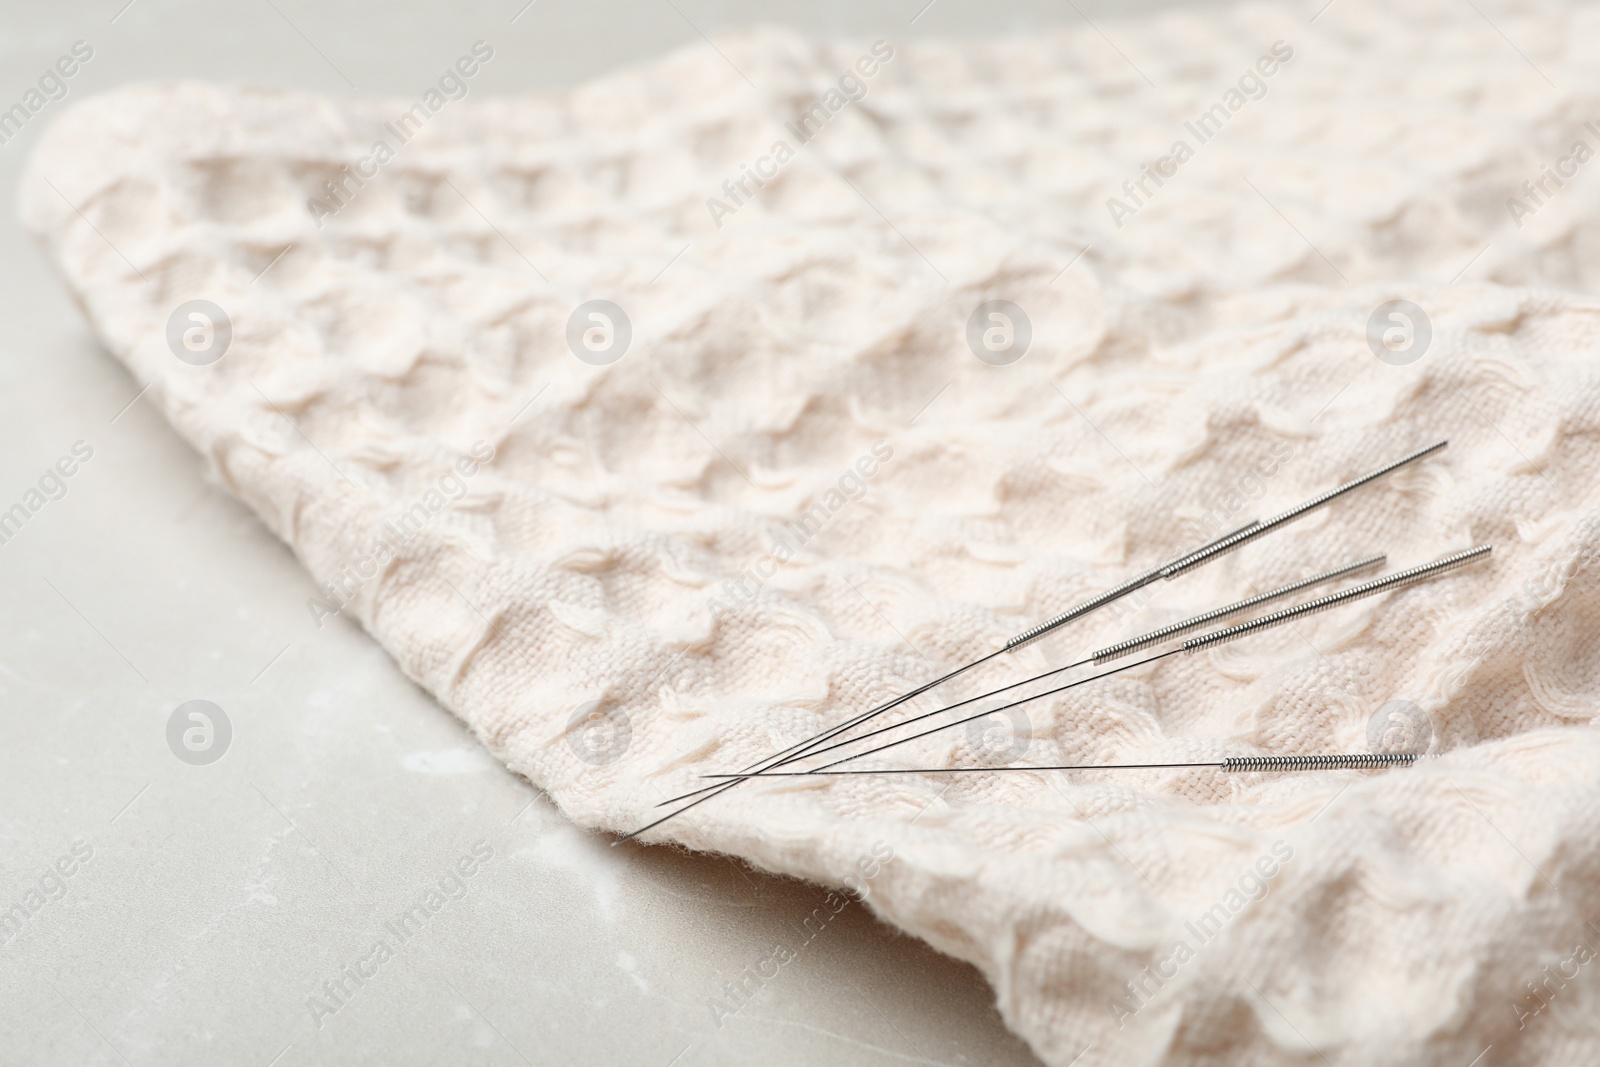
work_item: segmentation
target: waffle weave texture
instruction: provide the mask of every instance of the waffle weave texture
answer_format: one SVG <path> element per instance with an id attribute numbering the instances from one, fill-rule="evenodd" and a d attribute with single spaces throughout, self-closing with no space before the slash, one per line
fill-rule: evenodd
<path id="1" fill-rule="evenodd" d="M 1206 8 L 985 43 L 902 42 L 804 144 L 788 126 L 840 84 L 873 42 L 818 46 L 777 31 L 731 35 L 559 95 L 449 100 L 401 145 L 385 129 L 416 100 L 340 99 L 189 83 L 129 87 L 64 112 L 28 164 L 20 206 L 99 336 L 216 475 L 305 562 L 308 595 L 368 630 L 404 670 L 583 827 L 629 832 L 660 814 L 655 806 L 996 648 L 1028 626 L 1245 520 L 1267 516 L 1441 436 L 1450 448 L 1207 567 L 1152 587 L 918 701 L 918 713 L 1077 659 L 1117 640 L 1380 550 L 1396 569 L 1492 541 L 1488 562 L 1250 638 L 1131 670 L 871 758 L 877 766 L 1158 762 L 1367 751 L 1369 718 L 1394 700 L 1422 709 L 1442 757 L 1409 769 L 1268 774 L 1193 770 L 792 779 L 742 786 L 645 835 L 831 885 L 855 884 L 882 918 L 981 968 L 1007 1021 L 1050 1064 L 1449 1064 L 1596 1063 L 1600 921 L 1600 583 L 1600 302 L 1600 164 L 1589 163 L 1515 221 L 1505 201 L 1599 124 L 1592 8 L 1477 14 L 1472 5 L 1340 3 L 1317 18 L 1283 7 Z M 167 320 L 193 298 L 220 305 L 233 325 L 226 356 L 203 367 L 174 358 Z M 1020 361 L 991 366 L 968 347 L 967 319 L 989 299 L 1024 308 L 1033 337 Z M 1365 335 L 1373 308 L 1395 298 L 1425 309 L 1432 339 L 1414 363 L 1380 362 Z M 593 298 L 625 309 L 632 343 L 607 367 L 574 358 L 568 318 Z M 307 207 L 380 139 L 394 156 L 330 215 Z M 1181 140 L 1191 152 L 1161 184 L 1137 179 Z M 1203 142 L 1186 126 L 1221 102 L 1227 115 Z M 757 164 L 775 178 L 724 191 Z"/>

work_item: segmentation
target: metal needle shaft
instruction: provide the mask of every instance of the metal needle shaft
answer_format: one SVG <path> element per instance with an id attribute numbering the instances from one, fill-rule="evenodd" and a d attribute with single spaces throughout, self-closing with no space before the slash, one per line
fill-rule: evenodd
<path id="1" fill-rule="evenodd" d="M 1029 629 L 1009 640 L 1004 647 L 1006 651 L 1014 651 L 1029 644 L 1050 632 L 1129 595 L 1161 578 L 1166 567 L 1186 559 L 1195 553 L 1190 552 L 1144 572 L 1069 610 Z M 1193 551 L 1199 551 L 1247 533 L 1261 524 L 1253 520 Z"/>
<path id="2" fill-rule="evenodd" d="M 1409 766 L 1422 757 L 1420 753 L 1363 753 L 1292 756 L 1233 757 L 1212 761 L 1140 763 L 1132 764 L 1023 765 L 939 768 L 932 767 L 776 772 L 761 777 L 820 777 L 865 775 L 991 773 L 1012 772 L 1089 771 L 1140 769 L 1218 768 L 1230 773 L 1274 771 L 1342 769 L 1364 769 L 1391 766 Z M 712 774 L 701 776 L 708 778 L 728 778 L 736 776 Z"/>
<path id="3" fill-rule="evenodd" d="M 1210 561 L 1278 528 L 1302 517 L 1375 480 L 1447 447 L 1448 439 L 1441 439 L 1319 495 L 1266 521 L 1205 546 L 1162 568 L 1161 577 L 1168 580 Z"/>
<path id="4" fill-rule="evenodd" d="M 1190 654 L 1220 643 L 1381 592 L 1411 584 L 1461 566 L 1486 555 L 1492 550 L 1492 545 L 1483 545 L 1455 553 L 1428 564 L 1420 565 L 1380 579 L 1185 641 L 1180 648 L 1094 675 L 1068 685 L 921 732 L 826 764 L 819 771 L 934 734 L 998 711 L 1060 692 L 1064 690 L 1181 652 Z"/>

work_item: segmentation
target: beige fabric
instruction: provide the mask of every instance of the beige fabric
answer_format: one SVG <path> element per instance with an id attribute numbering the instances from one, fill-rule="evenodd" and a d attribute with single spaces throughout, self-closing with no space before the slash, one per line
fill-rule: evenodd
<path id="1" fill-rule="evenodd" d="M 1590 163 L 1516 228 L 1503 201 L 1600 119 L 1584 86 L 1592 10 L 1480 16 L 1471 5 L 1368 5 L 1342 0 L 1312 23 L 1286 8 L 1243 8 L 1110 23 L 1071 31 L 985 45 L 905 44 L 755 196 L 715 223 L 705 202 L 757 161 L 872 43 L 817 48 L 778 32 L 727 38 L 561 96 L 449 101 L 337 215 L 317 221 L 306 204 L 414 101 L 337 100 L 189 83 L 126 89 L 64 113 L 31 162 L 21 206 L 99 334 L 171 422 L 323 582 L 347 581 L 359 620 L 411 675 L 582 825 L 625 832 L 654 817 L 656 802 L 849 716 L 1198 541 L 1202 522 L 1262 517 L 1441 435 L 1449 450 L 1221 562 L 1090 619 L 942 693 L 970 695 L 1159 624 L 1378 549 L 1398 567 L 1490 540 L 1490 563 L 1243 642 L 1131 672 L 1026 706 L 1024 762 L 1147 761 L 1365 750 L 1368 717 L 1396 698 L 1426 709 L 1446 757 L 1408 772 L 1225 776 L 1215 770 L 851 778 L 745 786 L 647 837 L 736 854 L 771 870 L 865 889 L 880 916 L 983 969 L 1007 1019 L 1050 1064 L 1469 1064 L 1593 1063 L 1596 969 L 1577 948 L 1600 922 L 1597 586 L 1600 427 L 1595 300 L 1597 165 Z M 1294 55 L 1117 230 L 1105 205 L 1278 42 Z M 1010 367 L 980 363 L 964 341 L 967 316 L 987 299 L 1013 300 L 1032 320 L 1032 347 Z M 1380 363 L 1362 333 L 1372 308 L 1394 297 L 1425 307 L 1434 339 L 1415 364 Z M 619 303 L 635 334 L 620 363 L 591 367 L 567 350 L 567 318 L 590 298 Z M 194 298 L 225 308 L 234 336 L 220 363 L 177 360 L 165 337 L 172 310 Z M 986 737 L 960 728 L 876 758 L 900 766 L 981 762 Z M 568 720 L 596 700 L 618 759 L 588 763 Z M 363 559 L 408 512 L 420 528 L 368 579 Z M 786 561 L 776 546 L 809 513 L 816 532 Z"/>

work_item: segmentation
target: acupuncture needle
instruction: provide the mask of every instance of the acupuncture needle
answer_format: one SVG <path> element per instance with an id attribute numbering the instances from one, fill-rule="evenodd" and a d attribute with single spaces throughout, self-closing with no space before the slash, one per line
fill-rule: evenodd
<path id="1" fill-rule="evenodd" d="M 1243 623 L 1190 639 L 1178 648 L 1127 664 L 1062 687 L 996 708 L 988 709 L 975 715 L 835 761 L 811 772 L 771 772 L 776 773 L 817 773 L 856 759 L 1031 701 L 1183 652 L 1188 653 L 1308 614 L 1323 610 L 1389 589 L 1398 588 L 1463 565 L 1490 552 L 1493 546 L 1487 544 L 1450 555 L 1429 564 L 1421 565 Z M 741 774 L 715 786 L 681 807 L 612 842 L 613 848 L 644 833 L 676 816 L 717 796 L 748 778 L 765 776 L 761 771 L 753 774 Z"/>
<path id="2" fill-rule="evenodd" d="M 1343 769 L 1361 769 L 1413 764 L 1421 756 L 1416 753 L 1350 753 L 1325 755 L 1230 757 L 1217 761 L 1173 762 L 1129 764 L 1017 765 L 991 767 L 899 768 L 769 772 L 761 777 L 815 777 L 911 774 L 936 774 L 1153 769 L 1218 768 L 1229 773 L 1302 770 Z M 707 778 L 729 778 L 735 775 L 703 775 Z"/>
<path id="3" fill-rule="evenodd" d="M 1178 557 L 1127 580 L 1101 594 L 1009 640 L 1001 651 L 1014 652 L 1052 631 L 1154 583 L 1157 579 L 1170 580 L 1289 523 L 1379 478 L 1448 446 L 1448 439 L 1442 439 L 1321 494 L 1263 523 L 1254 520 Z M 744 768 L 745 771 L 768 769 L 794 762 L 821 744 L 982 663 L 994 658 L 998 653 L 992 653 L 922 687 Z M 661 803 L 671 803 L 705 791 L 701 789 Z"/>
<path id="4" fill-rule="evenodd" d="M 815 769 L 820 771 L 910 742 L 1025 703 L 1031 702 L 1075 686 L 1179 653 L 1191 654 L 1221 643 L 1388 590 L 1405 586 L 1465 565 L 1489 553 L 1493 546 L 1486 544 L 1448 555 L 1433 562 L 1412 567 L 1403 571 L 1187 640 L 1178 648 L 1084 679 L 1079 682 L 972 715 L 832 762 Z"/>
<path id="5" fill-rule="evenodd" d="M 1253 521 L 1155 570 L 1157 575 L 1168 580 L 1213 560 L 1253 539 L 1303 516 L 1376 479 L 1446 447 L 1449 440 L 1443 439 L 1343 484 L 1263 523 Z M 1147 572 L 1055 618 L 1028 630 L 1007 642 L 1002 651 L 1014 651 L 1069 622 L 1131 593 L 1156 580 Z M 903 702 L 897 699 L 880 710 L 865 713 L 849 723 L 787 750 L 793 754 L 780 758 L 768 758 L 763 769 L 769 769 L 797 761 L 822 742 Z M 737 785 L 742 778 L 736 778 L 706 790 L 689 804 L 614 842 L 619 844 Z M 946 679 L 940 679 L 921 690 L 926 691 Z M 978 663 L 994 658 L 992 653 Z"/>
<path id="6" fill-rule="evenodd" d="M 826 751 L 916 721 L 988 699 L 1074 668 L 1115 658 L 1214 622 L 1270 603 L 1312 587 L 1328 583 L 1383 564 L 1387 558 L 1382 554 L 1375 554 L 1345 565 L 1204 613 L 1109 647 L 1081 660 L 936 710 L 916 718 L 902 721 L 820 751 Z M 718 787 L 711 785 L 661 801 L 657 807 L 677 802 Z M 782 766 L 818 752 L 810 751 L 789 760 L 778 761 L 770 766 Z M 720 775 L 715 777 L 737 777 L 753 770 L 747 766 L 737 775 Z"/>

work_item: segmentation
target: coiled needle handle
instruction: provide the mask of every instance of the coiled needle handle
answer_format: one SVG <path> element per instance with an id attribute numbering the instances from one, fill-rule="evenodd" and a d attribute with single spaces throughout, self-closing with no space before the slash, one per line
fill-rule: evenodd
<path id="1" fill-rule="evenodd" d="M 1190 639 L 1183 643 L 1182 651 L 1190 653 L 1310 614 L 1328 609 L 1391 589 L 1402 587 L 1465 565 L 1489 554 L 1493 545 L 1485 544 L 1446 556 L 1429 564 L 1420 565 L 1292 607 L 1273 612 L 1255 619 Z"/>
<path id="2" fill-rule="evenodd" d="M 1097 596 L 1023 632 L 1009 640 L 1003 648 L 1008 652 L 1015 651 L 1061 626 L 1073 621 L 1126 596 L 1162 578 L 1166 567 L 1189 558 L 1193 552 L 1180 556 L 1127 580 Z M 1207 548 L 1241 536 L 1261 524 L 1253 520 L 1238 528 L 1229 532 L 1201 547 Z"/>

